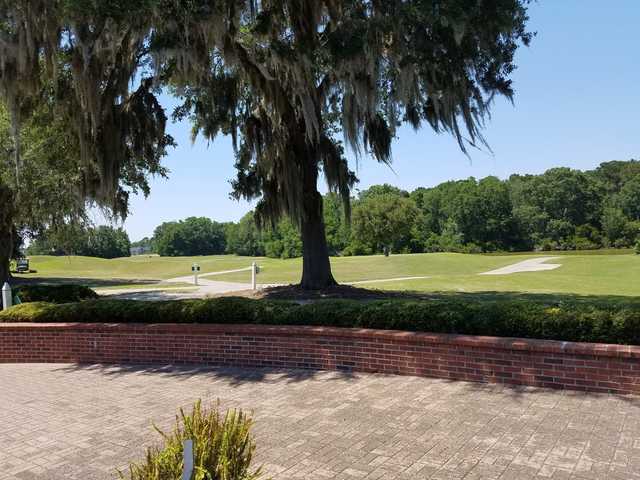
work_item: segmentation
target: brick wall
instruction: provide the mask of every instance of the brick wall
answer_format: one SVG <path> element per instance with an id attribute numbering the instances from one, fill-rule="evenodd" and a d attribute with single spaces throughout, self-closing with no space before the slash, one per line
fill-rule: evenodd
<path id="1" fill-rule="evenodd" d="M 414 375 L 481 382 L 503 383 L 604 392 L 640 394 L 640 347 L 505 338 L 417 333 L 393 331 L 290 326 L 161 324 L 0 324 L 0 363 L 25 362 L 125 363 L 199 364 L 324 369 Z"/>

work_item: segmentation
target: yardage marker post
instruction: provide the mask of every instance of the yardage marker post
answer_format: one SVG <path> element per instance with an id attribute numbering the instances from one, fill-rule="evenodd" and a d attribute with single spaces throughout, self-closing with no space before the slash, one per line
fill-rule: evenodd
<path id="1" fill-rule="evenodd" d="M 200 268 L 199 264 L 195 263 L 192 266 L 192 271 L 194 274 L 194 283 L 197 287 L 198 285 L 198 274 L 200 270 Z"/>

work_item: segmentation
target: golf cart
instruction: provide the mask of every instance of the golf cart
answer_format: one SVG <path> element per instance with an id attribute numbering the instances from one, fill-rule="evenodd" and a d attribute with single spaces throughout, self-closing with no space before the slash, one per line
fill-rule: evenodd
<path id="1" fill-rule="evenodd" d="M 27 258 L 21 258 L 16 260 L 16 272 L 19 273 L 29 273 L 30 270 L 29 261 Z"/>

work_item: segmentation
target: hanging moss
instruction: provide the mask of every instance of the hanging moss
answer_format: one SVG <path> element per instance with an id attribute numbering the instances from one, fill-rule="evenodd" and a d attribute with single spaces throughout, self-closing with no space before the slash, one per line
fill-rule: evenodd
<path id="1" fill-rule="evenodd" d="M 417 129 L 425 122 L 437 132 L 450 132 L 465 153 L 468 145 L 488 147 L 480 131 L 495 95 L 513 96 L 510 77 L 516 47 L 529 42 L 532 35 L 525 31 L 527 0 L 491 2 L 398 0 L 380 1 L 358 0 L 147 0 L 132 2 L 117 0 L 0 0 L 0 94 L 6 99 L 18 123 L 24 99 L 35 96 L 43 77 L 61 84 L 60 110 L 74 121 L 84 162 L 92 168 L 85 177 L 85 193 L 117 210 L 122 207 L 124 193 L 118 189 L 118 180 L 129 167 L 143 162 L 154 167 L 172 141 L 165 133 L 166 116 L 154 96 L 164 86 L 184 101 L 175 116 L 193 120 L 194 136 L 201 134 L 212 140 L 219 133 L 233 136 L 238 174 L 233 184 L 233 196 L 259 200 L 255 213 L 262 223 L 275 221 L 286 214 L 300 227 L 316 223 L 307 233 L 315 245 L 316 236 L 324 236 L 317 180 L 321 171 L 331 191 L 340 193 L 348 213 L 351 189 L 356 180 L 343 153 L 343 141 L 358 157 L 367 152 L 377 161 L 391 164 L 391 144 L 401 123 L 408 122 Z M 324 237 L 313 255 L 325 264 L 326 285 L 332 282 Z M 316 261 L 304 262 L 304 270 Z"/>

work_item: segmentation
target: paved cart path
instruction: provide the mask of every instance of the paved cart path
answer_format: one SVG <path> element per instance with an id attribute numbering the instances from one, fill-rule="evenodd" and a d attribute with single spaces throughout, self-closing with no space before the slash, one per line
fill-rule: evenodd
<path id="1" fill-rule="evenodd" d="M 198 397 L 210 402 L 219 399 L 223 408 L 238 407 L 254 411 L 257 460 L 275 480 L 374 479 L 599 479 L 616 480 L 640 478 L 640 398 L 566 392 L 527 388 L 521 389 L 412 377 L 287 370 L 170 368 L 130 366 L 113 367 L 39 364 L 0 364 L 0 478 L 4 480 L 103 480 L 115 478 L 114 469 L 142 456 L 144 447 L 159 439 L 151 430 L 152 421 L 166 429 L 179 406 L 190 406 Z"/>
<path id="2" fill-rule="evenodd" d="M 560 257 L 549 256 L 544 257 L 539 257 L 523 261 L 490 271 L 481 273 L 480 275 L 503 275 L 521 272 L 530 272 L 552 270 L 562 266 L 559 264 L 550 264 L 545 262 L 559 258 Z"/>

